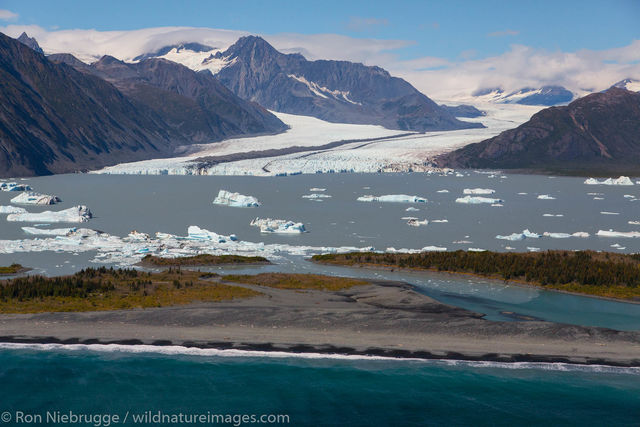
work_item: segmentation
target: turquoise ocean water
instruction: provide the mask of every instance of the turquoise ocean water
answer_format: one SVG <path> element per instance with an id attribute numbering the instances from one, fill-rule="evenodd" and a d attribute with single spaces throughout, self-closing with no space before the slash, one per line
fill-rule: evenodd
<path id="1" fill-rule="evenodd" d="M 46 411 L 59 413 L 118 415 L 121 423 L 128 412 L 128 424 L 133 425 L 133 414 L 171 414 L 288 415 L 291 425 L 465 425 L 610 425 L 640 425 L 640 370 L 603 367 L 580 367 L 557 364 L 510 364 L 404 360 L 319 358 L 301 357 L 224 356 L 214 350 L 167 350 L 170 354 L 124 351 L 120 347 L 97 351 L 81 347 L 57 348 L 50 346 L 23 349 L 4 345 L 0 352 L 0 411 L 5 422 L 6 413 L 14 418 L 4 425 L 15 425 L 15 416 L 46 415 Z"/>

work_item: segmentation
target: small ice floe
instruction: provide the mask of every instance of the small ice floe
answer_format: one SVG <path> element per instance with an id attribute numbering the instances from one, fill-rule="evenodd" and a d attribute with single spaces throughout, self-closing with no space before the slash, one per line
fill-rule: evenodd
<path id="1" fill-rule="evenodd" d="M 46 211 L 38 213 L 21 213 L 9 214 L 7 217 L 7 221 L 14 222 L 42 222 L 44 221 L 52 223 L 59 222 L 76 222 L 80 223 L 89 221 L 93 215 L 87 207 L 83 205 L 79 205 L 71 208 L 59 211 Z"/>
<path id="2" fill-rule="evenodd" d="M 466 188 L 463 190 L 463 194 L 468 195 L 487 195 L 494 194 L 496 190 L 490 189 L 480 188 L 476 188 L 468 189 L 470 188 Z"/>
<path id="3" fill-rule="evenodd" d="M 425 219 L 424 220 L 420 220 L 416 218 L 411 218 L 407 220 L 407 225 L 415 227 L 425 226 L 429 224 L 429 221 Z"/>
<path id="4" fill-rule="evenodd" d="M 531 252 L 539 252 L 540 250 L 540 248 L 536 247 L 527 247 L 527 251 L 528 250 Z"/>
<path id="5" fill-rule="evenodd" d="M 479 248 L 473 248 L 471 247 L 467 249 L 470 252 L 485 252 L 486 250 L 487 249 Z M 491 177 L 490 175 L 489 177 Z"/>
<path id="6" fill-rule="evenodd" d="M 586 232 L 576 232 L 571 234 L 569 233 L 544 232 L 543 235 L 545 237 L 560 239 L 575 237 L 582 238 L 587 238 L 591 235 L 590 234 Z"/>
<path id="7" fill-rule="evenodd" d="M 242 195 L 238 193 L 234 193 L 224 190 L 220 190 L 216 198 L 214 199 L 213 204 L 234 207 L 257 207 L 261 205 L 257 198 L 250 196 Z"/>
<path id="8" fill-rule="evenodd" d="M 555 200 L 556 198 L 552 196 L 546 194 L 542 194 L 537 196 L 537 199 L 544 200 Z"/>
<path id="9" fill-rule="evenodd" d="M 8 214 L 23 213 L 27 213 L 26 209 L 20 207 L 10 206 L 0 206 L 0 214 Z"/>
<path id="10" fill-rule="evenodd" d="M 515 248 L 510 246 L 505 246 L 505 249 L 508 250 L 515 250 Z"/>
<path id="11" fill-rule="evenodd" d="M 438 190 L 437 193 L 449 193 L 449 190 L 445 189 L 441 189 L 443 190 Z"/>
<path id="12" fill-rule="evenodd" d="M 367 202 L 380 202 L 403 203 L 426 203 L 427 199 L 422 197 L 402 194 L 397 194 L 395 195 L 383 195 L 379 196 L 367 195 L 358 197 L 356 201 Z"/>
<path id="13" fill-rule="evenodd" d="M 528 193 L 526 192 L 521 192 L 517 193 L 517 195 L 528 195 Z"/>
<path id="14" fill-rule="evenodd" d="M 405 248 L 397 249 L 394 247 L 389 247 L 385 249 L 385 253 L 412 253 L 412 254 L 424 252 L 443 252 L 448 249 L 445 247 L 441 247 L 430 245 L 431 246 L 426 246 L 420 249 L 411 249 Z"/>
<path id="15" fill-rule="evenodd" d="M 405 211 L 410 212 L 419 211 L 420 209 L 413 207 L 409 207 L 405 209 Z"/>
<path id="16" fill-rule="evenodd" d="M 619 213 L 615 212 L 603 211 L 599 212 L 603 215 L 619 215 Z"/>
<path id="17" fill-rule="evenodd" d="M 468 204 L 497 204 L 505 202 L 501 199 L 490 198 L 479 196 L 472 196 L 468 195 L 462 198 L 458 198 L 454 201 L 457 203 Z"/>
<path id="18" fill-rule="evenodd" d="M 56 196 L 51 195 L 47 195 L 34 192 L 24 192 L 11 199 L 11 203 L 18 204 L 41 205 L 52 205 L 56 203 L 61 202 L 61 199 Z"/>
<path id="19" fill-rule="evenodd" d="M 150 239 L 150 236 L 146 233 L 139 232 L 136 230 L 132 230 L 128 235 L 127 237 L 131 240 L 136 241 L 145 241 Z"/>
<path id="20" fill-rule="evenodd" d="M 554 214 L 546 213 L 542 215 L 544 216 L 542 217 L 562 217 L 565 215 L 561 214 Z"/>
<path id="21" fill-rule="evenodd" d="M 304 224 L 300 222 L 295 222 L 288 220 L 265 218 L 257 218 L 250 222 L 250 225 L 260 228 L 261 233 L 295 234 L 303 233 L 306 232 Z"/>
<path id="22" fill-rule="evenodd" d="M 626 186 L 630 186 L 635 185 L 630 178 L 625 176 L 621 176 L 616 179 L 610 178 L 600 181 L 594 178 L 589 178 L 583 182 L 584 184 L 591 185 L 605 185 Z"/>
<path id="23" fill-rule="evenodd" d="M 330 198 L 333 196 L 326 194 L 317 193 L 313 193 L 311 194 L 303 195 L 302 198 L 309 199 L 319 199 Z"/>
<path id="24" fill-rule="evenodd" d="M 490 205 L 493 207 L 501 207 L 505 206 L 501 203 L 494 203 Z"/>
<path id="25" fill-rule="evenodd" d="M 527 229 L 526 229 L 519 233 L 515 233 L 508 235 L 498 235 L 495 237 L 496 239 L 514 241 L 518 241 L 523 240 L 527 238 L 534 238 L 536 239 L 541 237 L 541 235 L 537 233 L 534 233 Z"/>
<path id="26" fill-rule="evenodd" d="M 438 219 L 434 220 L 431 220 L 432 223 L 448 223 L 448 220 L 446 219 Z"/>
<path id="27" fill-rule="evenodd" d="M 456 244 L 471 244 L 474 242 L 467 240 L 457 240 L 459 241 L 454 241 L 451 243 Z"/>
<path id="28" fill-rule="evenodd" d="M 189 226 L 187 232 L 188 235 L 187 238 L 193 240 L 200 240 L 211 241 L 219 243 L 225 243 L 231 241 L 237 241 L 237 237 L 233 234 L 228 236 L 220 235 L 214 232 L 201 228 L 197 226 Z M 157 232 L 156 236 L 159 237 Z M 170 237 L 174 236 L 168 235 Z"/>
<path id="29" fill-rule="evenodd" d="M 463 177 L 465 176 L 461 173 L 457 172 L 455 174 L 456 177 Z"/>
<path id="30" fill-rule="evenodd" d="M 615 244 L 609 246 L 611 247 L 619 250 L 623 250 L 627 248 L 617 243 Z"/>
<path id="31" fill-rule="evenodd" d="M 630 199 L 634 199 L 637 198 L 633 195 L 626 194 L 622 197 Z"/>
<path id="32" fill-rule="evenodd" d="M 31 191 L 32 189 L 29 185 L 25 184 L 19 184 L 15 182 L 4 182 L 0 183 L 0 190 L 5 191 Z"/>
<path id="33" fill-rule="evenodd" d="M 631 220 L 633 221 L 628 221 L 628 224 L 633 225 L 640 225 L 640 221 L 635 221 Z"/>
<path id="34" fill-rule="evenodd" d="M 326 188 L 322 188 L 312 187 L 314 188 L 310 188 L 309 191 L 314 192 L 322 192 L 326 191 Z"/>
<path id="35" fill-rule="evenodd" d="M 604 200 L 604 198 L 600 197 L 593 197 L 593 200 Z"/>
<path id="36" fill-rule="evenodd" d="M 59 236 L 66 236 L 73 232 L 77 230 L 75 227 L 68 228 L 50 229 L 44 229 L 33 227 L 20 227 L 26 234 L 35 235 Z"/>
<path id="37" fill-rule="evenodd" d="M 624 232 L 611 230 L 600 230 L 595 234 L 600 237 L 627 238 L 640 238 L 640 232 L 636 231 Z"/>

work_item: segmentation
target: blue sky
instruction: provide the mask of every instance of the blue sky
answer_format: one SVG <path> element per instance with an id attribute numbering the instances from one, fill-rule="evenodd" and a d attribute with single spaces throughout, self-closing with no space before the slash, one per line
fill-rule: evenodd
<path id="1" fill-rule="evenodd" d="M 478 59 L 500 54 L 516 44 L 553 51 L 558 50 L 571 52 L 583 49 L 599 50 L 625 46 L 640 37 L 640 0 L 580 1 L 389 1 L 330 0 L 318 1 L 268 1 L 246 0 L 228 1 L 145 1 L 127 0 L 91 1 L 61 0 L 52 1 L 2 0 L 0 7 L 19 15 L 11 20 L 11 24 L 38 25 L 47 29 L 72 29 L 125 30 L 163 26 L 194 26 L 242 30 L 263 34 L 289 33 L 310 34 L 333 33 L 359 38 L 399 39 L 413 41 L 411 45 L 397 52 L 400 60 L 424 56 L 434 56 L 451 60 Z"/>

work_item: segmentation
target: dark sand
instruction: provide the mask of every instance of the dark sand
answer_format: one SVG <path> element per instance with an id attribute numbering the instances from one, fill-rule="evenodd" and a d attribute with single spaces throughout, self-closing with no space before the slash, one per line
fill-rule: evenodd
<path id="1" fill-rule="evenodd" d="M 640 366 L 640 332 L 622 332 L 602 328 L 577 326 L 538 321 L 522 322 L 496 322 L 484 320 L 481 314 L 444 304 L 414 291 L 410 285 L 396 282 L 375 282 L 370 285 L 354 287 L 340 292 L 285 290 L 245 285 L 266 294 L 255 298 L 163 308 L 97 312 L 21 314 L 0 315 L 0 342 L 76 343 L 112 343 L 192 346 L 208 348 L 377 355 L 400 357 L 501 361 L 507 362 L 528 361 L 627 366 Z"/>

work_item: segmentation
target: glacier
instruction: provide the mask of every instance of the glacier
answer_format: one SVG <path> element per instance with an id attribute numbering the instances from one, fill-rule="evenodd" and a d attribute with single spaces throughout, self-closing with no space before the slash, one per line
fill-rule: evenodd
<path id="1" fill-rule="evenodd" d="M 487 195 L 494 194 L 495 190 L 491 189 L 477 188 L 469 189 L 465 188 L 463 191 L 463 194 L 468 195 Z"/>
<path id="2" fill-rule="evenodd" d="M 612 178 L 608 178 L 604 180 L 600 181 L 595 178 L 589 178 L 584 181 L 584 184 L 589 185 L 595 185 L 626 186 L 630 186 L 635 185 L 630 178 L 625 176 L 621 176 L 616 179 Z"/>
<path id="3" fill-rule="evenodd" d="M 306 232 L 305 227 L 303 223 L 286 220 L 266 218 L 256 218 L 250 222 L 251 226 L 259 227 L 261 233 L 295 234 L 303 233 Z"/>
<path id="4" fill-rule="evenodd" d="M 252 196 L 248 196 L 242 195 L 238 193 L 234 193 L 221 189 L 216 197 L 213 201 L 213 204 L 234 207 L 257 207 L 261 205 L 257 198 Z"/>
<path id="5" fill-rule="evenodd" d="M 18 204 L 43 205 L 50 205 L 61 202 L 61 200 L 58 196 L 42 194 L 34 192 L 24 192 L 11 199 L 11 203 Z"/>
<path id="6" fill-rule="evenodd" d="M 14 222 L 76 222 L 80 223 L 89 221 L 92 217 L 92 213 L 85 205 L 79 205 L 74 207 L 59 211 L 46 211 L 38 213 L 19 213 L 9 214 L 7 217 L 7 221 Z"/>
<path id="7" fill-rule="evenodd" d="M 357 201 L 366 202 L 379 202 L 402 203 L 426 203 L 428 199 L 421 197 L 402 194 L 396 194 L 392 195 L 383 195 L 379 196 L 367 195 L 361 196 L 357 198 Z"/>
<path id="8" fill-rule="evenodd" d="M 505 202 L 501 199 L 490 198 L 478 196 L 472 196 L 468 195 L 462 198 L 458 198 L 454 201 L 457 203 L 466 204 L 500 204 Z"/>

